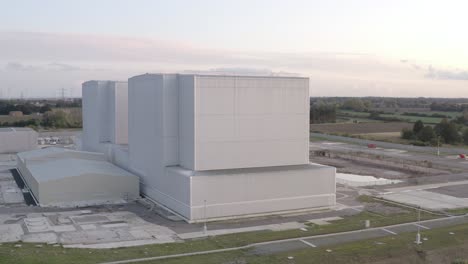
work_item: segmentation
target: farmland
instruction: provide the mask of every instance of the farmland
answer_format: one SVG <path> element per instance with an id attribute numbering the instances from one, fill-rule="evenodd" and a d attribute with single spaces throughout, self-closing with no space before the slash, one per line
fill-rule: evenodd
<path id="1" fill-rule="evenodd" d="M 355 135 L 357 134 L 380 133 L 400 133 L 402 129 L 407 128 L 412 128 L 413 125 L 411 123 L 401 122 L 390 122 L 386 123 L 382 122 L 376 122 L 372 123 L 344 123 L 322 124 L 310 124 L 310 132 L 330 133 Z"/>
<path id="2" fill-rule="evenodd" d="M 363 112 L 347 110 L 339 110 L 337 114 L 339 121 L 346 122 L 372 122 L 385 121 L 385 119 L 392 121 L 408 122 L 413 123 L 420 120 L 426 124 L 435 124 L 439 123 L 444 118 L 441 116 L 446 116 L 448 120 L 457 118 L 462 113 L 456 112 L 452 112 L 426 111 L 422 111 L 419 108 L 418 112 L 406 111 L 401 110 L 397 112 L 384 112 L 378 115 L 378 116 L 384 120 L 379 120 L 372 117 L 370 112 Z"/>

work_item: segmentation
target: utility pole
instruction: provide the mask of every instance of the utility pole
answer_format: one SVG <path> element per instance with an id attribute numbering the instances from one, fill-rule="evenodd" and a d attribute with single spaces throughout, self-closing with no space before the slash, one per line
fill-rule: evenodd
<path id="1" fill-rule="evenodd" d="M 417 232 L 416 239 L 415 243 L 419 245 L 419 244 L 423 243 L 421 242 L 420 227 L 420 213 L 421 207 L 418 206 L 418 219 Z"/>
<path id="2" fill-rule="evenodd" d="M 204 232 L 204 235 L 207 235 L 207 225 L 206 210 L 206 200 L 204 200 L 204 230 L 203 228 Z"/>
<path id="3" fill-rule="evenodd" d="M 440 135 L 438 136 L 437 147 L 437 156 L 440 156 Z"/>
<path id="4" fill-rule="evenodd" d="M 61 98 L 64 102 L 65 100 L 65 88 L 62 88 L 60 89 L 61 93 Z"/>

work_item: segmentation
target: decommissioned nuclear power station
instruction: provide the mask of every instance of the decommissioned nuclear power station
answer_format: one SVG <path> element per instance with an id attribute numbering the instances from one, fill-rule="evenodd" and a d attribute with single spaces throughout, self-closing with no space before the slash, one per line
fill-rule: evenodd
<path id="1" fill-rule="evenodd" d="M 66 189 L 67 180 L 76 186 L 93 185 L 84 195 L 96 201 L 119 200 L 135 200 L 139 194 L 166 208 L 190 222 L 291 212 L 335 206 L 335 168 L 309 162 L 309 79 L 297 77 L 214 75 L 198 74 L 143 74 L 124 81 L 88 81 L 83 84 L 83 133 L 81 139 L 80 150 L 63 152 L 50 150 L 44 153 L 19 154 L 22 162 L 21 171 L 27 180 L 37 185 L 38 198 L 43 200 L 42 204 L 58 204 L 68 201 L 74 205 L 93 203 L 80 197 L 79 190 L 48 194 L 52 190 Z M 83 181 L 73 178 L 53 175 L 62 173 L 78 160 L 81 167 L 74 169 L 74 175 L 81 175 Z M 51 174 L 44 167 L 46 162 L 53 163 L 60 169 Z M 46 186 L 51 180 L 56 185 Z"/>

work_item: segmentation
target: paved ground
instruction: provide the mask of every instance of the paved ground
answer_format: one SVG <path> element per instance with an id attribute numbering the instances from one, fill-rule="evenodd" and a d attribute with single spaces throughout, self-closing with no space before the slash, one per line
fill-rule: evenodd
<path id="1" fill-rule="evenodd" d="M 24 202 L 22 192 L 17 186 L 9 169 L 13 168 L 16 163 L 13 155 L 0 155 L 0 243 L 22 241 L 40 243 L 61 243 L 68 247 L 106 248 L 158 243 L 166 243 L 207 236 L 263 230 L 283 230 L 304 228 L 307 222 L 325 223 L 327 219 L 356 214 L 360 211 L 352 208 L 357 205 L 355 199 L 359 195 L 357 191 L 350 189 L 344 189 L 339 192 L 338 200 L 344 203 L 337 206 L 334 210 L 318 211 L 296 214 L 272 216 L 208 223 L 208 232 L 204 232 L 203 224 L 191 224 L 181 221 L 175 221 L 165 218 L 160 207 L 155 207 L 151 210 L 140 203 L 133 203 L 118 205 L 87 207 L 80 210 L 59 208 L 43 208 L 32 206 L 27 206 Z"/>
<path id="2" fill-rule="evenodd" d="M 468 181 L 460 181 L 456 182 L 452 182 L 432 184 L 394 188 L 389 188 L 382 192 L 379 196 L 385 199 L 416 206 L 431 210 L 438 210 L 462 208 L 468 207 Z"/>
<path id="3" fill-rule="evenodd" d="M 443 194 L 449 195 L 460 198 L 468 198 L 468 184 L 458 184 L 456 185 L 446 186 L 433 189 L 429 190 L 432 192 L 435 192 Z"/>

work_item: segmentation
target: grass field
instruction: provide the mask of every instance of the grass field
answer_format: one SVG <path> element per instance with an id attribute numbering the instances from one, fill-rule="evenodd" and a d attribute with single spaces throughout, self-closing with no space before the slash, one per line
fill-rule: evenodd
<path id="1" fill-rule="evenodd" d="M 462 114 L 458 112 L 451 112 L 429 111 L 407 111 L 402 109 L 398 112 L 395 112 L 391 114 L 380 114 L 381 117 L 388 118 L 394 118 L 398 119 L 402 122 L 409 122 L 413 123 L 420 120 L 427 124 L 435 124 L 439 123 L 444 118 L 437 117 L 415 116 L 411 116 L 403 115 L 404 112 L 411 113 L 415 113 L 427 115 L 438 114 L 447 116 L 450 118 L 456 118 Z M 369 119 L 370 113 L 366 112 L 361 112 L 345 110 L 338 110 L 337 117 L 342 120 L 347 120 L 347 122 L 351 122 L 355 121 L 360 122 L 365 122 L 376 121 L 372 119 Z"/>
<path id="2" fill-rule="evenodd" d="M 414 243 L 415 233 L 407 233 L 376 239 L 365 240 L 333 246 L 326 248 L 311 248 L 270 255 L 255 255 L 251 254 L 247 251 L 237 251 L 219 254 L 199 256 L 187 258 L 180 258 L 161 261 L 154 261 L 142 262 L 146 264 L 155 263 L 173 264 L 194 263 L 212 264 L 219 263 L 240 264 L 245 263 L 268 264 L 285 264 L 344 263 L 348 264 L 375 263 L 383 264 L 398 263 L 411 263 L 415 264 L 432 263 L 452 263 L 457 264 L 468 263 L 468 225 L 461 225 L 457 226 L 424 231 L 420 234 L 426 239 L 421 246 Z"/>
<path id="3" fill-rule="evenodd" d="M 357 134 L 380 133 L 400 133 L 403 128 L 407 128 L 411 129 L 414 125 L 410 123 L 400 122 L 392 122 L 386 123 L 380 122 L 378 123 L 341 123 L 319 124 L 310 124 L 310 132 L 330 133 L 343 134 L 353 135 Z"/>
<path id="4" fill-rule="evenodd" d="M 25 121 L 33 119 L 37 119 L 41 120 L 42 118 L 42 116 L 40 115 L 25 115 L 20 117 L 16 117 L 7 115 L 0 115 L 0 122 L 4 123 L 7 122 L 9 123 L 21 121 Z"/>

